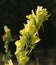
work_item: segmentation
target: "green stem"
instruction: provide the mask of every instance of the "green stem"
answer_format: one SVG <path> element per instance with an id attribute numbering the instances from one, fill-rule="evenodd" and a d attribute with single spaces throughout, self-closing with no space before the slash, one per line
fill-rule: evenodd
<path id="1" fill-rule="evenodd" d="M 30 54 L 34 48 L 36 46 L 34 45 L 33 45 L 30 50 L 28 54 L 29 56 Z"/>

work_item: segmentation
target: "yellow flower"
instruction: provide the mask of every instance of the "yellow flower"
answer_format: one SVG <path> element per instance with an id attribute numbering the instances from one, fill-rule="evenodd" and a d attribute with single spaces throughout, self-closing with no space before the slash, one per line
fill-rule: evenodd
<path id="1" fill-rule="evenodd" d="M 20 36 L 20 40 L 18 40 L 15 42 L 16 48 L 16 50 L 15 55 L 19 54 L 24 48 L 26 43 L 27 43 L 27 39 L 26 36 Z"/>
<path id="2" fill-rule="evenodd" d="M 37 20 L 37 18 L 33 10 L 31 12 L 33 13 L 26 16 L 27 20 L 28 18 L 27 23 L 29 23 L 34 24 Z M 35 20 L 36 20 L 36 21 L 35 22 Z"/>
<path id="3" fill-rule="evenodd" d="M 25 27 L 25 32 L 31 34 L 29 35 L 33 35 L 35 33 L 36 29 L 35 25 L 30 24 L 26 24 Z"/>
<path id="4" fill-rule="evenodd" d="M 36 30 L 36 29 L 35 25 L 29 24 L 25 24 L 25 28 L 22 30 L 20 30 L 20 34 L 23 35 L 27 35 L 28 33 L 32 35 Z"/>
<path id="5" fill-rule="evenodd" d="M 20 55 L 19 60 L 19 64 L 24 65 L 29 61 L 29 57 L 25 55 Z"/>
<path id="6" fill-rule="evenodd" d="M 10 33 L 10 29 L 6 26 L 4 26 L 4 30 L 6 34 L 9 34 Z"/>
<path id="7" fill-rule="evenodd" d="M 24 48 L 25 44 L 26 43 L 21 40 L 17 40 L 15 43 L 16 46 L 22 50 Z"/>
<path id="8" fill-rule="evenodd" d="M 36 11 L 36 15 L 39 21 L 44 22 L 46 20 L 48 20 L 48 16 L 49 18 L 48 13 L 46 8 L 43 9 L 42 5 L 41 7 L 38 6 Z"/>
<path id="9" fill-rule="evenodd" d="M 33 14 L 26 15 L 26 18 L 32 21 L 33 20 L 34 20 L 36 16 L 33 10 L 30 12 Z"/>
<path id="10" fill-rule="evenodd" d="M 19 31 L 21 35 L 26 35 L 25 29 L 23 29 Z"/>

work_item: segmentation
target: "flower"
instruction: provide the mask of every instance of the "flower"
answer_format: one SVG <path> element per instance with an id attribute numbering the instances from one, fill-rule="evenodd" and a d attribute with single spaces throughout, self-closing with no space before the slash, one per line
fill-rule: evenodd
<path id="1" fill-rule="evenodd" d="M 9 34 L 10 33 L 10 29 L 6 26 L 4 26 L 4 30 L 6 34 Z"/>
<path id="2" fill-rule="evenodd" d="M 9 28 L 6 26 L 4 26 L 4 29 L 5 33 L 2 38 L 3 38 L 4 43 L 6 41 L 12 41 L 11 33 Z"/>
<path id="3" fill-rule="evenodd" d="M 17 58 L 17 60 L 19 63 L 19 65 L 24 65 L 29 61 L 29 57 L 28 57 L 34 48 L 37 42 L 38 43 L 40 40 L 38 32 L 40 28 L 45 20 L 48 20 L 49 15 L 48 14 L 47 9 L 43 8 L 42 6 L 38 6 L 36 12 L 37 13 L 34 13 L 33 9 L 31 13 L 33 13 L 26 16 L 27 20 L 26 22 L 28 23 L 24 24 L 24 28 L 21 30 L 20 31 L 21 37 L 20 35 L 20 40 L 17 40 L 15 43 L 16 47 L 16 51 L 15 54 Z"/>
<path id="4" fill-rule="evenodd" d="M 37 17 L 40 22 L 45 22 L 43 21 L 48 20 L 48 16 L 49 17 L 47 9 L 42 7 L 41 5 L 40 7 L 38 6 L 36 11 L 36 15 Z"/>
<path id="5" fill-rule="evenodd" d="M 19 65 L 24 65 L 29 61 L 29 57 L 26 55 L 26 51 L 17 51 L 20 53 L 16 54 L 17 60 L 19 63 Z"/>
<path id="6" fill-rule="evenodd" d="M 33 35 L 35 33 L 36 29 L 35 25 L 31 24 L 26 24 L 25 27 L 25 32 L 31 34 L 29 35 Z"/>
<path id="7" fill-rule="evenodd" d="M 16 48 L 15 56 L 16 55 L 18 54 L 24 49 L 25 45 L 26 41 L 27 43 L 27 38 L 24 36 L 20 36 L 20 40 L 18 40 L 15 42 Z"/>
<path id="8" fill-rule="evenodd" d="M 5 41 L 6 41 L 8 36 L 6 34 L 5 35 L 4 34 L 2 38 L 4 42 Z"/>
<path id="9" fill-rule="evenodd" d="M 19 31 L 21 35 L 26 35 L 25 29 L 23 29 Z"/>
<path id="10" fill-rule="evenodd" d="M 30 20 L 34 20 L 32 19 L 34 18 L 32 14 L 28 14 L 30 15 L 26 15 L 26 18 Z"/>
<path id="11" fill-rule="evenodd" d="M 36 24 L 36 21 L 38 24 L 38 20 L 33 10 L 30 12 L 33 14 L 26 15 L 27 20 L 28 18 L 27 23 L 33 24 Z"/>
<path id="12" fill-rule="evenodd" d="M 26 18 L 30 20 L 30 21 L 34 20 L 36 16 L 33 10 L 30 12 L 33 14 L 26 15 Z"/>
<path id="13" fill-rule="evenodd" d="M 29 57 L 23 54 L 24 55 L 20 55 L 19 59 L 19 63 L 20 65 L 24 65 L 29 61 Z"/>
<path id="14" fill-rule="evenodd" d="M 15 43 L 16 46 L 22 50 L 24 48 L 25 44 L 26 43 L 22 41 L 24 40 L 17 40 Z"/>
<path id="15" fill-rule="evenodd" d="M 22 35 L 26 35 L 29 34 L 33 35 L 36 30 L 36 29 L 35 25 L 30 24 L 26 24 L 24 29 L 22 30 L 20 30 L 20 34 Z"/>

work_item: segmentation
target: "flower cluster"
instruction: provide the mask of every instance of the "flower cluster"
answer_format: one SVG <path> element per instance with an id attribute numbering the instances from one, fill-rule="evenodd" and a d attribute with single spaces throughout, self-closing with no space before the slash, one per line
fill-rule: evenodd
<path id="1" fill-rule="evenodd" d="M 10 29 L 6 26 L 4 26 L 5 35 L 4 33 L 3 38 L 4 43 L 5 41 L 4 49 L 5 47 L 5 52 L 8 52 L 8 45 L 12 38 L 11 36 Z"/>
<path id="2" fill-rule="evenodd" d="M 4 33 L 3 38 L 3 40 L 5 44 L 4 43 L 5 53 L 3 56 L 4 65 L 13 65 L 11 58 L 10 60 L 11 54 L 11 53 L 8 48 L 9 48 L 9 43 L 12 39 L 10 29 L 6 26 L 4 26 L 5 35 Z"/>
<path id="3" fill-rule="evenodd" d="M 19 65 L 24 65 L 29 61 L 29 57 L 31 52 L 34 48 L 37 42 L 38 43 L 40 40 L 38 32 L 40 28 L 43 24 L 44 21 L 49 19 L 47 18 L 49 17 L 47 9 L 42 7 L 43 6 L 38 6 L 35 14 L 33 10 L 32 9 L 32 14 L 30 14 L 26 16 L 27 20 L 27 24 L 24 24 L 24 28 L 21 30 L 20 31 L 20 35 L 21 33 L 20 39 L 15 42 L 16 47 L 16 51 L 15 54 L 17 58 L 17 60 L 19 63 Z"/>
<path id="4" fill-rule="evenodd" d="M 9 40 L 11 39 L 11 35 L 10 30 L 7 26 L 4 26 L 5 35 L 3 35 L 3 41 L 7 41 L 9 36 L 10 39 Z"/>

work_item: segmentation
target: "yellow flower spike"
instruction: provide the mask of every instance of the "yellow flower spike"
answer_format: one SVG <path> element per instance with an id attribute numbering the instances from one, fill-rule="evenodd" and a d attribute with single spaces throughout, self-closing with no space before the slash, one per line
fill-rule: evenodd
<path id="1" fill-rule="evenodd" d="M 19 63 L 19 65 L 26 65 L 26 64 L 29 60 L 28 54 L 29 56 L 30 54 L 34 48 L 37 42 L 38 43 L 40 40 L 38 33 L 39 30 L 45 20 L 47 20 L 50 15 L 48 15 L 47 9 L 43 8 L 42 6 L 38 6 L 35 14 L 33 10 L 31 12 L 32 14 L 26 16 L 26 17 L 28 20 L 27 19 L 27 24 L 24 24 L 24 27 L 21 31 L 20 29 L 20 34 L 23 36 L 20 36 L 20 40 L 18 40 L 15 42 L 16 48 L 17 46 L 15 54 L 17 58 L 17 60 Z M 29 48 L 30 46 L 30 50 Z M 36 34 L 37 34 L 37 35 L 36 36 Z"/>

